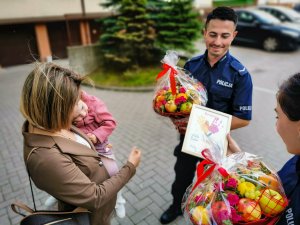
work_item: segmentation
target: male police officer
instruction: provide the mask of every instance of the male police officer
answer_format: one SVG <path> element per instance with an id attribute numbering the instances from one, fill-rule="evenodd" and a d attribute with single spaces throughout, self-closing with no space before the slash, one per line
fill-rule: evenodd
<path id="1" fill-rule="evenodd" d="M 186 63 L 185 68 L 206 87 L 208 94 L 208 98 L 207 107 L 233 115 L 232 120 L 231 129 L 236 129 L 248 125 L 251 119 L 252 105 L 252 83 L 250 75 L 247 70 L 238 60 L 231 56 L 228 50 L 237 33 L 236 29 L 237 15 L 231 8 L 225 7 L 218 7 L 211 12 L 207 18 L 204 30 L 204 38 L 207 49 L 204 54 L 191 59 Z M 179 145 L 175 147 L 174 154 L 177 158 L 177 160 L 174 168 L 176 177 L 172 187 L 173 203 L 162 215 L 160 219 L 161 223 L 165 224 L 169 223 L 177 218 L 177 216 L 182 215 L 181 206 L 182 199 L 187 187 L 191 184 L 195 173 L 196 165 L 199 160 L 199 158 L 181 152 L 186 126 L 178 125 L 178 129 L 181 134 Z M 173 121 L 174 124 L 182 124 L 182 121 L 174 118 Z"/>

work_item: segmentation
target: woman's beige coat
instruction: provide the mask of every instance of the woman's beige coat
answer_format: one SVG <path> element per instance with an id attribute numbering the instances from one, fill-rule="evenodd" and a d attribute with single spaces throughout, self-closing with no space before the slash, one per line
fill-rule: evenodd
<path id="1" fill-rule="evenodd" d="M 73 126 L 72 131 L 78 134 L 87 140 L 93 148 L 89 148 L 83 145 L 68 139 L 56 136 L 50 136 L 28 133 L 28 121 L 23 124 L 24 148 L 24 160 L 31 177 L 36 186 L 40 189 L 59 199 L 59 210 L 72 210 L 76 207 L 84 207 L 92 212 L 91 220 L 93 225 L 106 225 L 110 224 L 110 218 L 115 206 L 117 192 L 126 184 L 135 173 L 135 166 L 129 162 L 122 167 L 118 173 L 110 178 L 107 171 L 92 144 L 82 132 Z"/>

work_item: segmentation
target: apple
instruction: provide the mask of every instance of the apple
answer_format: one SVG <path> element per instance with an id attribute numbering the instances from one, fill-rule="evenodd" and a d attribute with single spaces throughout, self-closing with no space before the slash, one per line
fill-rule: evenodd
<path id="1" fill-rule="evenodd" d="M 240 213 L 242 217 L 245 222 L 255 221 L 260 219 L 262 214 L 262 211 L 259 204 L 256 201 L 245 198 L 241 198 L 238 203 L 237 207 L 237 211 Z"/>
<path id="2" fill-rule="evenodd" d="M 174 101 L 175 100 L 170 100 L 165 104 L 165 108 L 167 112 L 175 112 L 177 109 L 177 107 Z"/>
<path id="3" fill-rule="evenodd" d="M 180 112 L 188 113 L 191 112 L 192 107 L 192 103 L 190 102 L 186 102 L 182 104 L 181 104 L 180 108 Z"/>
<path id="4" fill-rule="evenodd" d="M 207 209 L 202 206 L 199 206 L 195 207 L 192 211 L 192 218 L 196 224 L 209 225 L 210 223 L 210 221 Z"/>
<path id="5" fill-rule="evenodd" d="M 226 205 L 224 201 L 217 201 L 213 203 L 211 207 L 212 215 L 217 224 L 222 224 L 222 220 L 226 219 L 230 219 L 230 210 Z M 228 215 L 228 218 L 222 218 L 220 217 L 221 213 L 223 215 Z"/>
<path id="6" fill-rule="evenodd" d="M 286 205 L 286 203 L 284 199 L 277 191 L 270 189 L 265 189 L 264 191 L 263 189 L 261 196 L 259 200 L 259 203 L 261 208 L 264 213 L 269 215 L 274 216 L 278 214 L 284 210 Z"/>

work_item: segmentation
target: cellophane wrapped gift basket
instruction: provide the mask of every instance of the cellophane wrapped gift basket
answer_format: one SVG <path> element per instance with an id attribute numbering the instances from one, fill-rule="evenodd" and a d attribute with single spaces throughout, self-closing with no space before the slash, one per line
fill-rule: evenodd
<path id="1" fill-rule="evenodd" d="M 275 224 L 286 207 L 288 202 L 280 180 L 276 173 L 265 164 L 258 156 L 245 152 L 236 153 L 224 158 L 216 151 L 205 149 L 202 153 L 204 160 L 198 164 L 195 178 L 193 183 L 187 190 L 183 199 L 182 207 L 185 218 L 189 224 L 200 225 L 224 225 L 239 224 L 258 225 Z"/>
<path id="2" fill-rule="evenodd" d="M 162 61 L 163 65 L 163 70 L 158 74 L 157 78 L 157 82 L 155 90 L 155 94 L 153 100 L 153 107 L 154 111 L 160 115 L 168 117 L 176 117 L 180 116 L 184 117 L 190 114 L 193 104 L 206 105 L 207 99 L 207 94 L 206 90 L 202 84 L 191 76 L 189 72 L 177 66 L 179 59 L 177 52 L 173 51 L 167 51 L 165 56 Z"/>

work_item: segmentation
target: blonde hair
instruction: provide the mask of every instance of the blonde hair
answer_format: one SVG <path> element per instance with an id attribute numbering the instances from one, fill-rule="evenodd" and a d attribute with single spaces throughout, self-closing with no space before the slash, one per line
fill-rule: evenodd
<path id="1" fill-rule="evenodd" d="M 54 132 L 62 129 L 66 129 L 70 128 L 72 119 L 71 116 L 75 105 L 80 95 L 80 87 L 81 83 L 85 78 L 68 69 L 62 67 L 52 63 L 37 63 L 35 68 L 28 76 L 25 81 L 22 91 L 20 106 L 20 110 L 24 117 L 34 126 Z"/>

